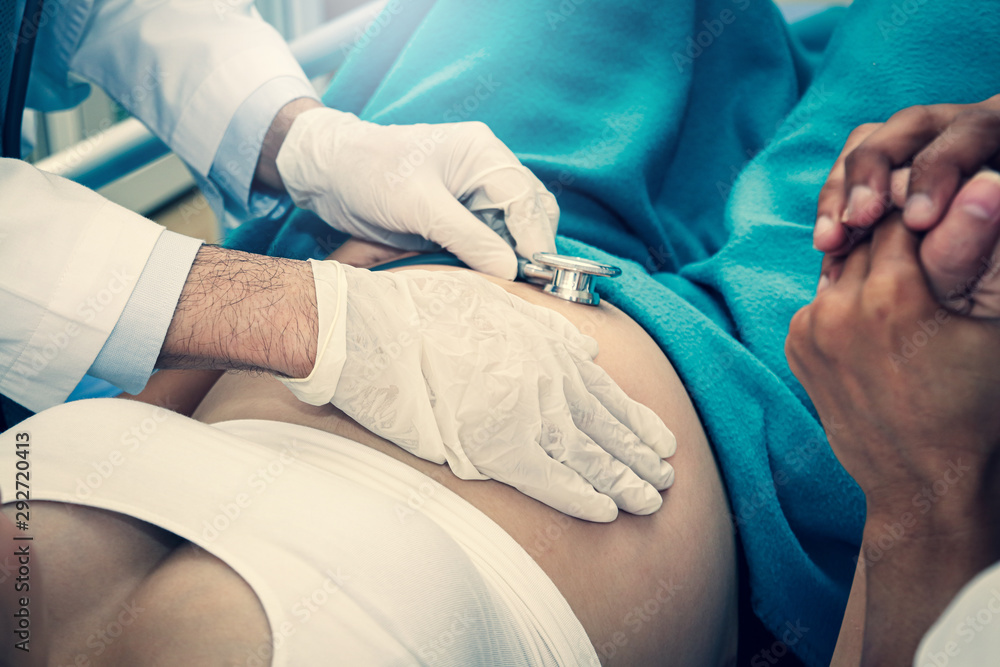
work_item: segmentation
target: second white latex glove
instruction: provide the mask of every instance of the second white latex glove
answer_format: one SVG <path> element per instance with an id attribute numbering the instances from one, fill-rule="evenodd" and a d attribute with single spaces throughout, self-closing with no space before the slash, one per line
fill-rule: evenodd
<path id="1" fill-rule="evenodd" d="M 462 479 L 496 479 L 556 509 L 585 520 L 613 521 L 619 507 L 634 514 L 648 514 L 662 506 L 660 491 L 672 485 L 675 471 L 665 460 L 677 449 L 674 436 L 652 411 L 630 399 L 594 361 L 598 346 L 561 315 L 523 301 L 478 276 L 456 272 L 407 271 L 395 273 L 371 272 L 331 262 L 312 261 L 319 307 L 319 347 L 314 372 L 303 380 L 281 380 L 302 400 L 315 405 L 331 402 L 366 428 L 420 457 L 439 464 L 446 463 Z"/>
<path id="2" fill-rule="evenodd" d="M 401 249 L 423 251 L 444 247 L 474 269 L 509 280 L 516 276 L 516 259 L 511 243 L 519 255 L 530 258 L 534 252 L 555 252 L 555 236 L 560 211 L 552 194 L 482 122 L 384 126 L 360 120 L 355 115 L 321 107 L 304 112 L 295 119 L 278 153 L 276 164 L 283 183 L 297 206 L 313 211 L 332 226 L 351 235 Z"/>

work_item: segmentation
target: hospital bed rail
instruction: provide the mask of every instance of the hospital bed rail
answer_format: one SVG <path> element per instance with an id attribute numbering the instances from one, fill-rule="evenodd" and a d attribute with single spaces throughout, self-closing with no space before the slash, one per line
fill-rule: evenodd
<path id="1" fill-rule="evenodd" d="M 169 148 L 157 138 L 137 119 L 129 118 L 101 132 L 37 162 L 35 166 L 44 171 L 70 179 L 92 189 L 98 189 L 141 168 L 170 153 Z M 352 46 L 387 3 L 387 0 L 374 0 L 352 10 L 291 42 L 290 49 L 310 79 L 329 73 L 341 65 Z"/>

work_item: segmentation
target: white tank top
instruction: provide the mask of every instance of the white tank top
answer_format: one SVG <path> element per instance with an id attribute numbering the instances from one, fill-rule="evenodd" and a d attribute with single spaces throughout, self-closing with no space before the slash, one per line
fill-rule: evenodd
<path id="1" fill-rule="evenodd" d="M 120 512 L 168 530 L 200 546 L 233 568 L 257 594 L 271 627 L 274 642 L 247 653 L 245 665 L 306 665 L 599 665 L 598 657 L 579 621 L 553 583 L 520 546 L 484 514 L 435 481 L 396 460 L 353 441 L 310 428 L 276 422 L 249 420 L 207 425 L 165 410 L 132 401 L 96 399 L 55 406 L 0 435 L 0 487 L 4 502 L 13 501 L 18 460 L 15 433 L 28 433 L 31 499 L 66 502 Z"/>

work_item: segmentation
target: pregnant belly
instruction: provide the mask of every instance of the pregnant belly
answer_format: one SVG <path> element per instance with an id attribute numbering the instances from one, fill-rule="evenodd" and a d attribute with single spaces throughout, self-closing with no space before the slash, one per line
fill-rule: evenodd
<path id="1" fill-rule="evenodd" d="M 678 449 L 671 462 L 677 472 L 674 486 L 663 493 L 663 508 L 650 516 L 640 517 L 623 513 L 611 524 L 595 524 L 565 516 L 503 484 L 492 481 L 464 481 L 453 476 L 448 468 L 419 459 L 359 426 L 331 405 L 316 407 L 298 402 L 280 383 L 269 377 L 226 375 L 217 382 L 193 416 L 208 423 L 239 419 L 266 419 L 303 425 L 344 436 L 380 451 L 437 480 L 479 509 L 513 537 L 550 577 L 569 602 L 605 664 L 723 664 L 736 654 L 736 581 L 735 544 L 726 496 L 706 435 L 684 387 L 667 358 L 648 335 L 625 314 L 605 302 L 598 308 L 570 303 L 545 294 L 533 286 L 496 280 L 497 284 L 528 301 L 558 311 L 601 345 L 597 361 L 632 398 L 652 408 L 677 435 Z M 451 267 L 419 266 L 427 270 L 457 270 Z"/>

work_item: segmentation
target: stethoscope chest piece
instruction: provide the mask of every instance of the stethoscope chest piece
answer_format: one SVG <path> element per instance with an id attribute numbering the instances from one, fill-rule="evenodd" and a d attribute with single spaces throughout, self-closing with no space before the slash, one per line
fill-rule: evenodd
<path id="1" fill-rule="evenodd" d="M 599 295 L 593 291 L 592 283 L 594 277 L 616 277 L 621 274 L 621 268 L 582 258 L 548 253 L 535 253 L 530 261 L 520 258 L 518 262 L 518 277 L 535 284 L 543 285 L 545 292 L 572 302 L 597 306 L 600 301 Z"/>

